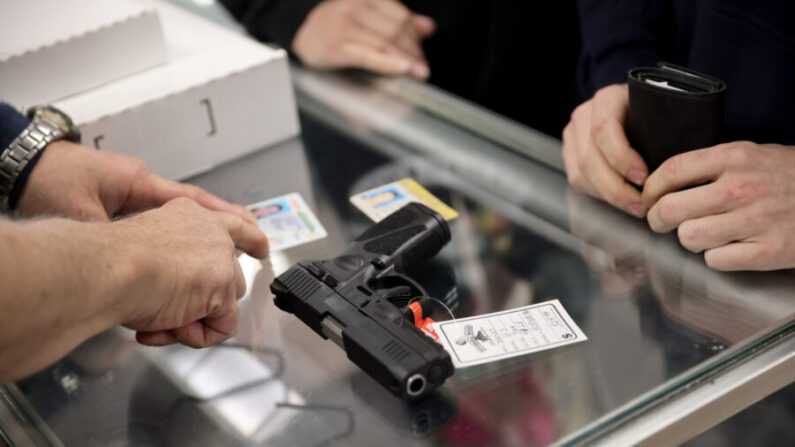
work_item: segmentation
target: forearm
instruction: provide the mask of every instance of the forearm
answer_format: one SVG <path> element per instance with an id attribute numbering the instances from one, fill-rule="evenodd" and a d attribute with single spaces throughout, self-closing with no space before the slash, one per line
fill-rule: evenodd
<path id="1" fill-rule="evenodd" d="M 83 223 L 62 219 L 43 219 L 29 222 L 0 221 L 0 286 L 2 293 L 0 300 L 0 384 L 16 379 L 52 363 L 88 338 L 121 322 L 126 311 L 122 294 L 128 291 L 127 285 L 133 283 L 132 263 L 124 261 L 109 248 L 118 247 L 111 223 Z"/>

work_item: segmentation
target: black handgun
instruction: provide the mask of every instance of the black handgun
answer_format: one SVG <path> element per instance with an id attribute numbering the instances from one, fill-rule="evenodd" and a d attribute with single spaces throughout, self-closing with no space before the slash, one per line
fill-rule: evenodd
<path id="1" fill-rule="evenodd" d="M 439 214 L 419 203 L 411 203 L 398 210 L 360 235 L 345 253 L 335 258 L 319 261 L 301 261 L 275 279 L 271 286 L 276 306 L 283 310 L 294 314 L 323 338 L 330 339 L 345 350 L 349 359 L 397 396 L 410 399 L 422 396 L 442 384 L 454 371 L 449 354 L 427 334 L 417 327 L 418 322 L 429 321 L 431 300 L 420 285 L 405 275 L 406 269 L 419 264 L 437 254 L 450 239 L 449 225 Z"/>

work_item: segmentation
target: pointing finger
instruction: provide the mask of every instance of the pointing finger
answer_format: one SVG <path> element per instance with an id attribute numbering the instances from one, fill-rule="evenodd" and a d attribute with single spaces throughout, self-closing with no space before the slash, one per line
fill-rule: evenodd
<path id="1" fill-rule="evenodd" d="M 215 214 L 216 218 L 225 226 L 237 249 L 242 250 L 253 257 L 260 259 L 265 259 L 268 255 L 268 243 L 267 238 L 257 226 L 238 216 L 223 212 L 216 211 Z"/>

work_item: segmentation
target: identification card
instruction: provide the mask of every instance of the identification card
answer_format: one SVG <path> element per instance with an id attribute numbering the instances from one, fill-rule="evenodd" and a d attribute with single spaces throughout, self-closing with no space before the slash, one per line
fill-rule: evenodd
<path id="1" fill-rule="evenodd" d="M 268 238 L 270 251 L 278 251 L 287 249 L 325 238 L 328 234 L 306 203 L 298 193 L 292 193 L 286 195 L 250 205 L 246 208 L 257 216 L 257 225 Z"/>
<path id="2" fill-rule="evenodd" d="M 350 198 L 350 202 L 375 222 L 379 222 L 408 203 L 418 202 L 423 204 L 440 214 L 445 220 L 450 221 L 458 217 L 458 213 L 436 197 L 411 178 L 406 178 L 357 194 Z"/>
<path id="3" fill-rule="evenodd" d="M 501 360 L 558 347 L 587 340 L 587 338 L 569 316 L 558 300 L 553 300 L 505 311 L 465 318 L 434 323 L 434 327 L 439 337 L 438 341 L 449 353 L 456 368 L 462 368 Z"/>

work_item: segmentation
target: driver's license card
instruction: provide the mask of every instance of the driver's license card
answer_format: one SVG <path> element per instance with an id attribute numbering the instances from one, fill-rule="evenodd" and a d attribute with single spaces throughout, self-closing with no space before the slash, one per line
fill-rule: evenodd
<path id="1" fill-rule="evenodd" d="M 303 199 L 297 192 L 253 204 L 247 207 L 257 218 L 258 226 L 268 238 L 270 251 L 278 251 L 287 249 L 325 238 L 327 233 L 314 214 Z"/>
<path id="2" fill-rule="evenodd" d="M 409 203 L 418 202 L 423 204 L 440 214 L 445 220 L 450 221 L 458 217 L 458 213 L 436 197 L 414 180 L 410 178 L 405 178 L 355 195 L 350 198 L 350 202 L 371 219 L 375 222 L 379 222 L 391 214 Z"/>
<path id="3" fill-rule="evenodd" d="M 433 323 L 433 327 L 443 347 L 448 351 L 455 367 L 460 368 L 492 362 L 554 348 L 587 340 L 585 335 L 571 318 L 558 300 L 551 300 L 532 305 L 504 311 L 464 318 Z"/>

